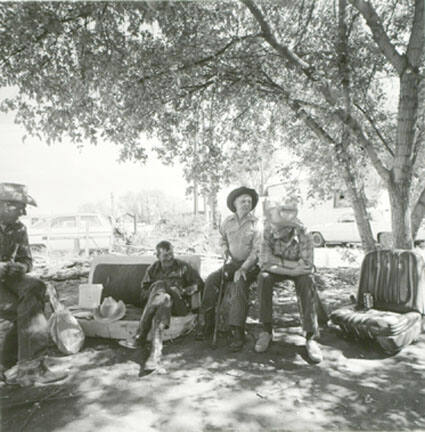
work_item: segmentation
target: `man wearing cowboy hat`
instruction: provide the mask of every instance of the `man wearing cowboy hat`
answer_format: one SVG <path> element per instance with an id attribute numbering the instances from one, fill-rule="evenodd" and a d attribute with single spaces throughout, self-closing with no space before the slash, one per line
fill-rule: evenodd
<path id="1" fill-rule="evenodd" d="M 303 329 L 306 337 L 306 350 L 311 361 L 317 363 L 323 359 L 319 346 L 315 340 L 319 336 L 318 319 L 318 314 L 321 321 L 326 322 L 327 316 L 318 298 L 312 274 L 314 268 L 313 259 L 313 247 L 311 239 L 302 223 L 297 218 L 297 204 L 290 200 L 282 203 L 269 203 L 266 207 L 266 220 L 261 247 L 260 258 L 261 271 L 257 278 L 260 313 L 260 321 L 264 327 L 258 338 L 255 347 L 255 351 L 260 352 L 266 351 L 272 339 L 272 297 L 273 287 L 276 282 L 289 279 L 294 281 L 300 312 Z"/>
<path id="2" fill-rule="evenodd" d="M 169 241 L 161 241 L 156 246 L 156 252 L 158 260 L 148 267 L 141 284 L 141 302 L 144 306 L 135 342 L 125 345 L 130 348 L 134 348 L 145 343 L 149 332 L 153 328 L 152 350 L 144 366 L 144 370 L 154 370 L 159 367 L 162 351 L 162 331 L 170 326 L 170 316 L 185 316 L 191 312 L 191 296 L 197 292 L 202 292 L 204 284 L 198 272 L 187 263 L 174 257 L 173 246 Z"/>
<path id="3" fill-rule="evenodd" d="M 64 379 L 66 375 L 52 372 L 43 360 L 49 341 L 47 321 L 44 312 L 46 286 L 41 280 L 25 275 L 32 270 L 32 258 L 25 226 L 18 220 L 20 216 L 26 214 L 26 204 L 36 206 L 35 202 L 28 194 L 24 185 L 12 183 L 0 183 L 0 321 L 9 328 L 7 332 L 2 332 L 0 343 L 0 360 L 2 371 L 12 366 L 17 362 L 16 383 L 21 385 L 44 384 Z"/>
<path id="4" fill-rule="evenodd" d="M 224 220 L 220 228 L 220 244 L 225 261 L 230 258 L 230 262 L 208 276 L 206 280 L 204 294 L 200 310 L 200 326 L 197 336 L 198 340 L 209 336 L 213 330 L 215 318 L 215 310 L 221 283 L 226 280 L 235 282 L 229 285 L 232 290 L 229 317 L 229 323 L 231 330 L 231 341 L 229 347 L 232 352 L 240 351 L 244 343 L 244 328 L 248 310 L 248 289 L 257 276 L 259 269 L 257 265 L 260 241 L 260 234 L 258 228 L 258 219 L 250 213 L 256 206 L 258 202 L 258 195 L 256 190 L 242 186 L 232 191 L 227 197 L 227 206 L 234 213 Z"/>

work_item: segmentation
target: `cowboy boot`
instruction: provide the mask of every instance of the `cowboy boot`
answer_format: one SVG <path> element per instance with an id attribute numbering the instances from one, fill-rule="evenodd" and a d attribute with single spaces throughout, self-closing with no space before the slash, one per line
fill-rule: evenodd
<path id="1" fill-rule="evenodd" d="M 153 324 L 152 335 L 152 346 L 149 358 L 147 360 L 143 368 L 148 371 L 152 371 L 158 369 L 161 361 L 162 352 L 163 344 L 163 336 L 164 324 L 160 322 L 159 324 L 155 320 Z"/>

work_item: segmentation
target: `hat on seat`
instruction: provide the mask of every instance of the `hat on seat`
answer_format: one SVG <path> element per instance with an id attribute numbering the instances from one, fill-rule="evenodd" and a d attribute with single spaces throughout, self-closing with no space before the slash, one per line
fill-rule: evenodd
<path id="1" fill-rule="evenodd" d="M 113 322 L 122 319 L 126 313 L 126 307 L 122 300 L 117 301 L 111 297 L 106 297 L 103 301 L 101 305 L 96 308 L 93 313 L 94 319 L 101 322 Z"/>
<path id="2" fill-rule="evenodd" d="M 4 201 L 19 202 L 28 205 L 37 206 L 35 201 L 27 192 L 27 188 L 24 184 L 10 183 L 0 183 L 0 201 Z"/>

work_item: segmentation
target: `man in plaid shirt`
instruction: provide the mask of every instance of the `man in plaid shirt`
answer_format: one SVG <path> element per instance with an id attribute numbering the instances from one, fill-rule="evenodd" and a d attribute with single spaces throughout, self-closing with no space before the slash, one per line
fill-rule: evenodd
<path id="1" fill-rule="evenodd" d="M 274 283 L 288 279 L 294 280 L 303 329 L 306 335 L 306 350 L 311 361 L 318 363 L 323 359 L 319 346 L 315 340 L 319 335 L 318 320 L 318 312 L 321 316 L 321 319 L 326 320 L 326 314 L 319 301 L 312 274 L 314 268 L 313 259 L 313 245 L 310 237 L 305 228 L 297 218 L 297 205 L 291 202 L 286 204 L 274 203 L 269 203 L 266 212 L 267 221 L 265 225 L 260 255 L 260 263 L 261 271 L 258 277 L 258 291 L 260 310 L 260 320 L 263 326 L 263 330 L 258 337 L 255 347 L 256 352 L 262 352 L 266 351 L 272 339 L 272 295 Z"/>

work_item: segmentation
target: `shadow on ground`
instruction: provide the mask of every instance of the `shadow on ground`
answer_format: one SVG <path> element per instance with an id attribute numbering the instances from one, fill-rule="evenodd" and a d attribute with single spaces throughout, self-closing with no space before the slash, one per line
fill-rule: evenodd
<path id="1" fill-rule="evenodd" d="M 255 303 L 251 314 L 246 345 L 241 353 L 228 353 L 223 337 L 214 351 L 207 342 L 198 342 L 190 335 L 165 345 L 163 362 L 168 373 L 139 376 L 142 352 L 126 350 L 113 341 L 94 339 L 88 341 L 82 352 L 61 359 L 62 367 L 68 367 L 73 376 L 66 384 L 41 388 L 23 389 L 6 387 L 1 390 L 2 418 L 2 431 L 144 431 L 257 430 L 401 430 L 424 429 L 423 407 L 425 403 L 425 391 L 423 387 L 425 336 L 394 357 L 388 357 L 374 346 L 342 338 L 334 328 L 324 329 L 320 340 L 325 360 L 318 365 L 309 364 L 306 356 L 293 289 L 289 286 L 276 292 L 275 325 L 275 340 L 267 353 L 260 354 L 253 352 L 254 338 L 258 331 Z M 346 303 L 349 293 L 348 287 L 330 292 L 322 291 L 321 296 L 326 306 Z"/>

